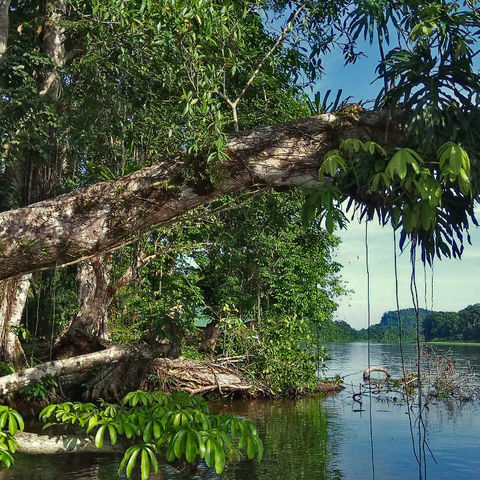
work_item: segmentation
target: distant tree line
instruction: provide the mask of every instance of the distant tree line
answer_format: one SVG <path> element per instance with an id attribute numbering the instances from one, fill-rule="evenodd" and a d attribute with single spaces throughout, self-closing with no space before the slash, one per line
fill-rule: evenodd
<path id="1" fill-rule="evenodd" d="M 424 333 L 426 341 L 463 341 L 480 342 L 480 303 L 469 306 L 458 312 L 434 312 L 424 318 L 423 325 Z"/>
<path id="2" fill-rule="evenodd" d="M 421 331 L 421 340 L 430 341 L 463 341 L 480 342 L 480 304 L 469 306 L 458 312 L 439 312 L 420 309 L 418 313 Z M 373 325 L 368 329 L 355 330 L 345 321 L 326 320 L 321 326 L 318 333 L 319 340 L 324 342 L 335 341 L 367 341 L 369 337 L 372 342 L 385 343 L 395 343 L 399 341 L 400 334 L 397 311 L 388 311 L 383 314 L 380 323 Z M 416 315 L 414 308 L 399 310 L 402 334 L 402 341 L 408 343 L 416 341 Z"/>

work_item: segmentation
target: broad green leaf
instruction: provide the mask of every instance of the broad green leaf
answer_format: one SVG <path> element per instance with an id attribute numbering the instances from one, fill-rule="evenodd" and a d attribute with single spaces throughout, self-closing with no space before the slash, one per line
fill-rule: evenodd
<path id="1" fill-rule="evenodd" d="M 215 470 L 217 474 L 221 474 L 223 472 L 225 465 L 225 453 L 223 447 L 217 442 L 215 442 Z"/>
<path id="2" fill-rule="evenodd" d="M 137 446 L 135 450 L 132 453 L 128 461 L 128 463 L 126 469 L 126 474 L 127 478 L 130 478 L 132 474 L 136 461 L 136 459 L 140 452 L 140 447 Z"/>
<path id="3" fill-rule="evenodd" d="M 101 425 L 96 434 L 95 439 L 95 446 L 98 448 L 102 448 L 104 441 L 104 434 L 106 427 L 106 425 Z"/>
<path id="4" fill-rule="evenodd" d="M 148 479 L 150 475 L 150 463 L 149 456 L 146 450 L 147 449 L 142 449 L 141 458 L 141 476 L 142 480 L 148 480 Z"/>
<path id="5" fill-rule="evenodd" d="M 212 439 L 208 439 L 205 445 L 205 460 L 206 464 L 210 467 L 214 465 L 215 459 L 215 448 L 212 442 L 213 442 Z"/>
<path id="6" fill-rule="evenodd" d="M 186 454 L 186 458 L 189 463 L 193 463 L 196 457 L 197 453 L 197 451 L 195 439 L 192 432 L 188 432 L 187 434 L 186 441 L 186 447 L 185 452 Z"/>
<path id="7" fill-rule="evenodd" d="M 117 441 L 117 432 L 114 426 L 112 425 L 108 425 L 108 429 L 110 438 L 110 441 L 112 445 L 115 445 Z"/>
<path id="8" fill-rule="evenodd" d="M 150 457 L 150 459 L 154 472 L 157 473 L 158 471 L 158 462 L 156 458 L 155 454 L 152 449 L 148 448 L 147 450 Z"/>
<path id="9" fill-rule="evenodd" d="M 248 459 L 252 460 L 254 458 L 255 454 L 255 444 L 254 440 L 250 435 L 247 440 L 247 455 Z"/>
<path id="10" fill-rule="evenodd" d="M 182 457 L 184 449 L 185 441 L 185 436 L 187 432 L 185 430 L 181 430 L 176 434 L 173 441 L 174 445 L 174 450 L 175 456 L 179 459 Z"/>

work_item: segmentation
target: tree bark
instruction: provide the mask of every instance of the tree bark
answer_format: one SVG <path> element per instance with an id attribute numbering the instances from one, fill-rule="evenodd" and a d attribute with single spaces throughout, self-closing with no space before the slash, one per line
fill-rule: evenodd
<path id="1" fill-rule="evenodd" d="M 101 351 L 62 360 L 58 360 L 44 363 L 38 366 L 26 369 L 13 374 L 0 377 L 0 395 L 6 395 L 26 386 L 34 384 L 46 379 L 80 372 L 100 366 L 121 362 L 142 359 L 151 359 L 164 356 L 169 352 L 170 345 L 159 345 L 154 347 L 150 346 L 132 347 L 117 346 Z"/>
<path id="2" fill-rule="evenodd" d="M 9 30 L 9 9 L 11 0 L 0 0 L 0 62 L 3 56 L 7 49 L 8 36 Z"/>
<path id="3" fill-rule="evenodd" d="M 26 205 L 52 196 L 59 180 L 63 161 L 63 151 L 58 147 L 56 129 L 46 124 L 45 129 L 48 133 L 50 141 L 48 161 L 33 158 L 29 148 L 24 146 L 18 150 L 13 166 L 4 170 L 11 187 L 15 192 L 20 205 Z M 2 340 L 1 347 L 6 362 L 13 363 L 17 368 L 26 366 L 26 359 L 19 341 L 11 327 L 19 327 L 30 283 L 30 276 L 24 276 L 5 283 L 0 281 L 0 332 Z M 41 73 L 38 84 L 40 96 L 56 103 L 60 97 L 61 81 L 59 70 L 65 64 L 64 30 L 61 26 L 61 17 L 65 12 L 66 4 L 65 0 L 47 0 L 45 9 L 44 34 L 42 44 L 42 49 L 52 62 L 55 67 Z M 8 34 L 8 11 L 10 0 L 0 0 L 0 59 L 6 50 Z M 2 317 L 2 308 L 5 309 Z"/>
<path id="4" fill-rule="evenodd" d="M 111 286 L 110 274 L 112 266 L 105 256 L 96 256 L 80 264 L 77 274 L 78 286 L 78 299 L 80 310 L 69 329 L 69 334 L 75 334 L 75 330 L 81 330 L 93 336 L 106 340 L 110 340 L 107 324 L 107 316 L 108 310 L 115 296 L 115 291 Z"/>
<path id="5" fill-rule="evenodd" d="M 199 352 L 209 355 L 213 355 L 216 347 L 218 338 L 220 335 L 219 321 L 216 318 L 207 324 L 202 333 L 202 338 L 198 348 Z"/>
<path id="6" fill-rule="evenodd" d="M 123 274 L 115 279 L 111 277 L 112 265 L 108 255 L 99 255 L 91 258 L 79 264 L 77 275 L 78 285 L 78 295 L 79 311 L 65 332 L 57 342 L 52 351 L 53 359 L 66 358 L 100 350 L 109 347 L 110 337 L 108 330 L 108 316 L 109 310 L 119 290 L 128 285 L 139 275 L 140 269 L 157 256 L 157 254 L 147 256 L 144 250 L 137 245 L 132 261 Z"/>
<path id="7" fill-rule="evenodd" d="M 21 274 L 69 265 L 116 248 L 134 240 L 134 236 L 151 228 L 155 225 L 170 222 L 191 209 L 220 195 L 262 185 L 282 188 L 315 186 L 318 182 L 317 172 L 325 152 L 338 146 L 340 138 L 355 137 L 382 140 L 387 113 L 383 112 L 361 112 L 353 119 L 344 120 L 341 115 L 327 114 L 274 126 L 264 127 L 241 133 L 230 138 L 226 149 L 230 160 L 224 167 L 229 178 L 218 187 L 207 191 L 185 185 L 180 181 L 181 162 L 164 161 L 115 180 L 101 183 L 20 209 L 0 213 L 0 280 Z"/>
<path id="8" fill-rule="evenodd" d="M 15 329 L 19 327 L 30 284 L 31 274 L 28 274 L 16 277 L 0 282 L 0 360 L 12 365 L 16 368 L 23 368 L 26 364 L 26 358 L 17 335 Z"/>

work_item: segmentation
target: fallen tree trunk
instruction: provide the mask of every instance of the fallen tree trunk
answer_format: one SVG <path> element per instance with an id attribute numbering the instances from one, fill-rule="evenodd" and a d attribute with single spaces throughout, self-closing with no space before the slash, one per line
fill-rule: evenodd
<path id="1" fill-rule="evenodd" d="M 261 391 L 261 387 L 248 380 L 236 369 L 229 367 L 227 363 L 201 361 L 182 359 L 158 358 L 153 361 L 149 374 L 146 378 L 141 387 L 148 389 L 160 389 L 165 392 L 183 391 L 193 395 L 202 394 L 215 391 L 221 394 L 236 392 L 247 392 L 251 395 Z M 152 385 L 152 379 L 155 375 L 155 384 Z"/>
<path id="2" fill-rule="evenodd" d="M 0 280 L 21 274 L 65 266 L 119 247 L 155 225 L 165 223 L 222 194 L 236 192 L 258 185 L 287 188 L 298 186 L 315 186 L 318 182 L 317 172 L 325 152 L 338 146 L 340 138 L 352 137 L 376 139 L 383 143 L 387 112 L 363 112 L 348 116 L 340 114 L 325 114 L 279 125 L 259 128 L 237 134 L 229 139 L 226 151 L 230 160 L 224 166 L 228 179 L 216 188 L 195 188 L 184 184 L 182 177 L 183 166 L 181 160 L 166 160 L 115 180 L 104 182 L 19 209 L 0 213 Z"/>
<path id="3" fill-rule="evenodd" d="M 28 432 L 19 432 L 14 436 L 18 443 L 17 451 L 22 453 L 31 454 L 53 454 L 76 453 L 108 453 L 123 452 L 124 449 L 119 445 L 115 445 L 105 444 L 100 450 L 95 446 L 93 437 L 82 437 L 66 435 L 56 436 L 41 435 Z"/>
<path id="4" fill-rule="evenodd" d="M 152 359 L 167 354 L 170 348 L 166 343 L 165 345 L 132 347 L 116 346 L 101 351 L 78 356 L 66 359 L 47 362 L 37 366 L 19 371 L 13 374 L 0 377 L 0 395 L 6 395 L 26 386 L 34 384 L 46 379 L 80 372 L 100 366 L 126 361 L 144 359 Z"/>

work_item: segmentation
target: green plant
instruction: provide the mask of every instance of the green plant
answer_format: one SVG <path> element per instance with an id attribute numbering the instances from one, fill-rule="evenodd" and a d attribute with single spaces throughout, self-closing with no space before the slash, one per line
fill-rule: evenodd
<path id="1" fill-rule="evenodd" d="M 53 378 L 42 380 L 41 382 L 21 388 L 19 391 L 21 394 L 30 396 L 35 398 L 44 400 L 53 389 L 58 386 L 58 382 Z"/>
<path id="2" fill-rule="evenodd" d="M 242 366 L 249 376 L 260 381 L 267 386 L 272 395 L 285 394 L 303 394 L 313 390 L 320 382 L 318 371 L 319 367 L 327 356 L 325 348 L 317 349 L 316 340 L 312 330 L 312 324 L 307 320 L 301 317 L 283 315 L 274 317 L 262 318 L 255 329 L 249 328 L 236 318 L 229 318 L 220 324 L 222 332 L 220 347 L 224 356 L 244 355 L 245 359 Z"/>
<path id="3" fill-rule="evenodd" d="M 261 460 L 263 453 L 263 444 L 253 423 L 238 418 L 232 415 L 210 415 L 205 401 L 199 397 L 192 397 L 182 392 L 169 395 L 158 392 L 135 391 L 126 395 L 120 405 L 101 402 L 98 406 L 91 403 L 66 403 L 48 406 L 39 414 L 42 421 L 54 420 L 45 425 L 44 429 L 57 423 L 77 425 L 84 429 L 86 433 L 95 432 L 95 445 L 101 449 L 107 437 L 112 445 L 116 445 L 119 435 L 132 444 L 125 452 L 118 471 L 124 471 L 129 479 L 140 459 L 141 480 L 149 478 L 151 470 L 158 472 L 157 455 L 163 453 L 169 463 L 183 458 L 190 463 L 195 463 L 202 459 L 219 474 L 223 471 L 227 458 L 231 460 L 240 458 L 244 450 L 249 459 L 256 457 Z"/>
<path id="4" fill-rule="evenodd" d="M 17 442 L 14 437 L 18 431 L 23 431 L 24 427 L 24 421 L 20 414 L 15 410 L 10 407 L 4 405 L 0 405 L 0 462 L 4 467 L 9 468 L 14 462 L 13 454 L 15 453 L 17 446 Z"/>

